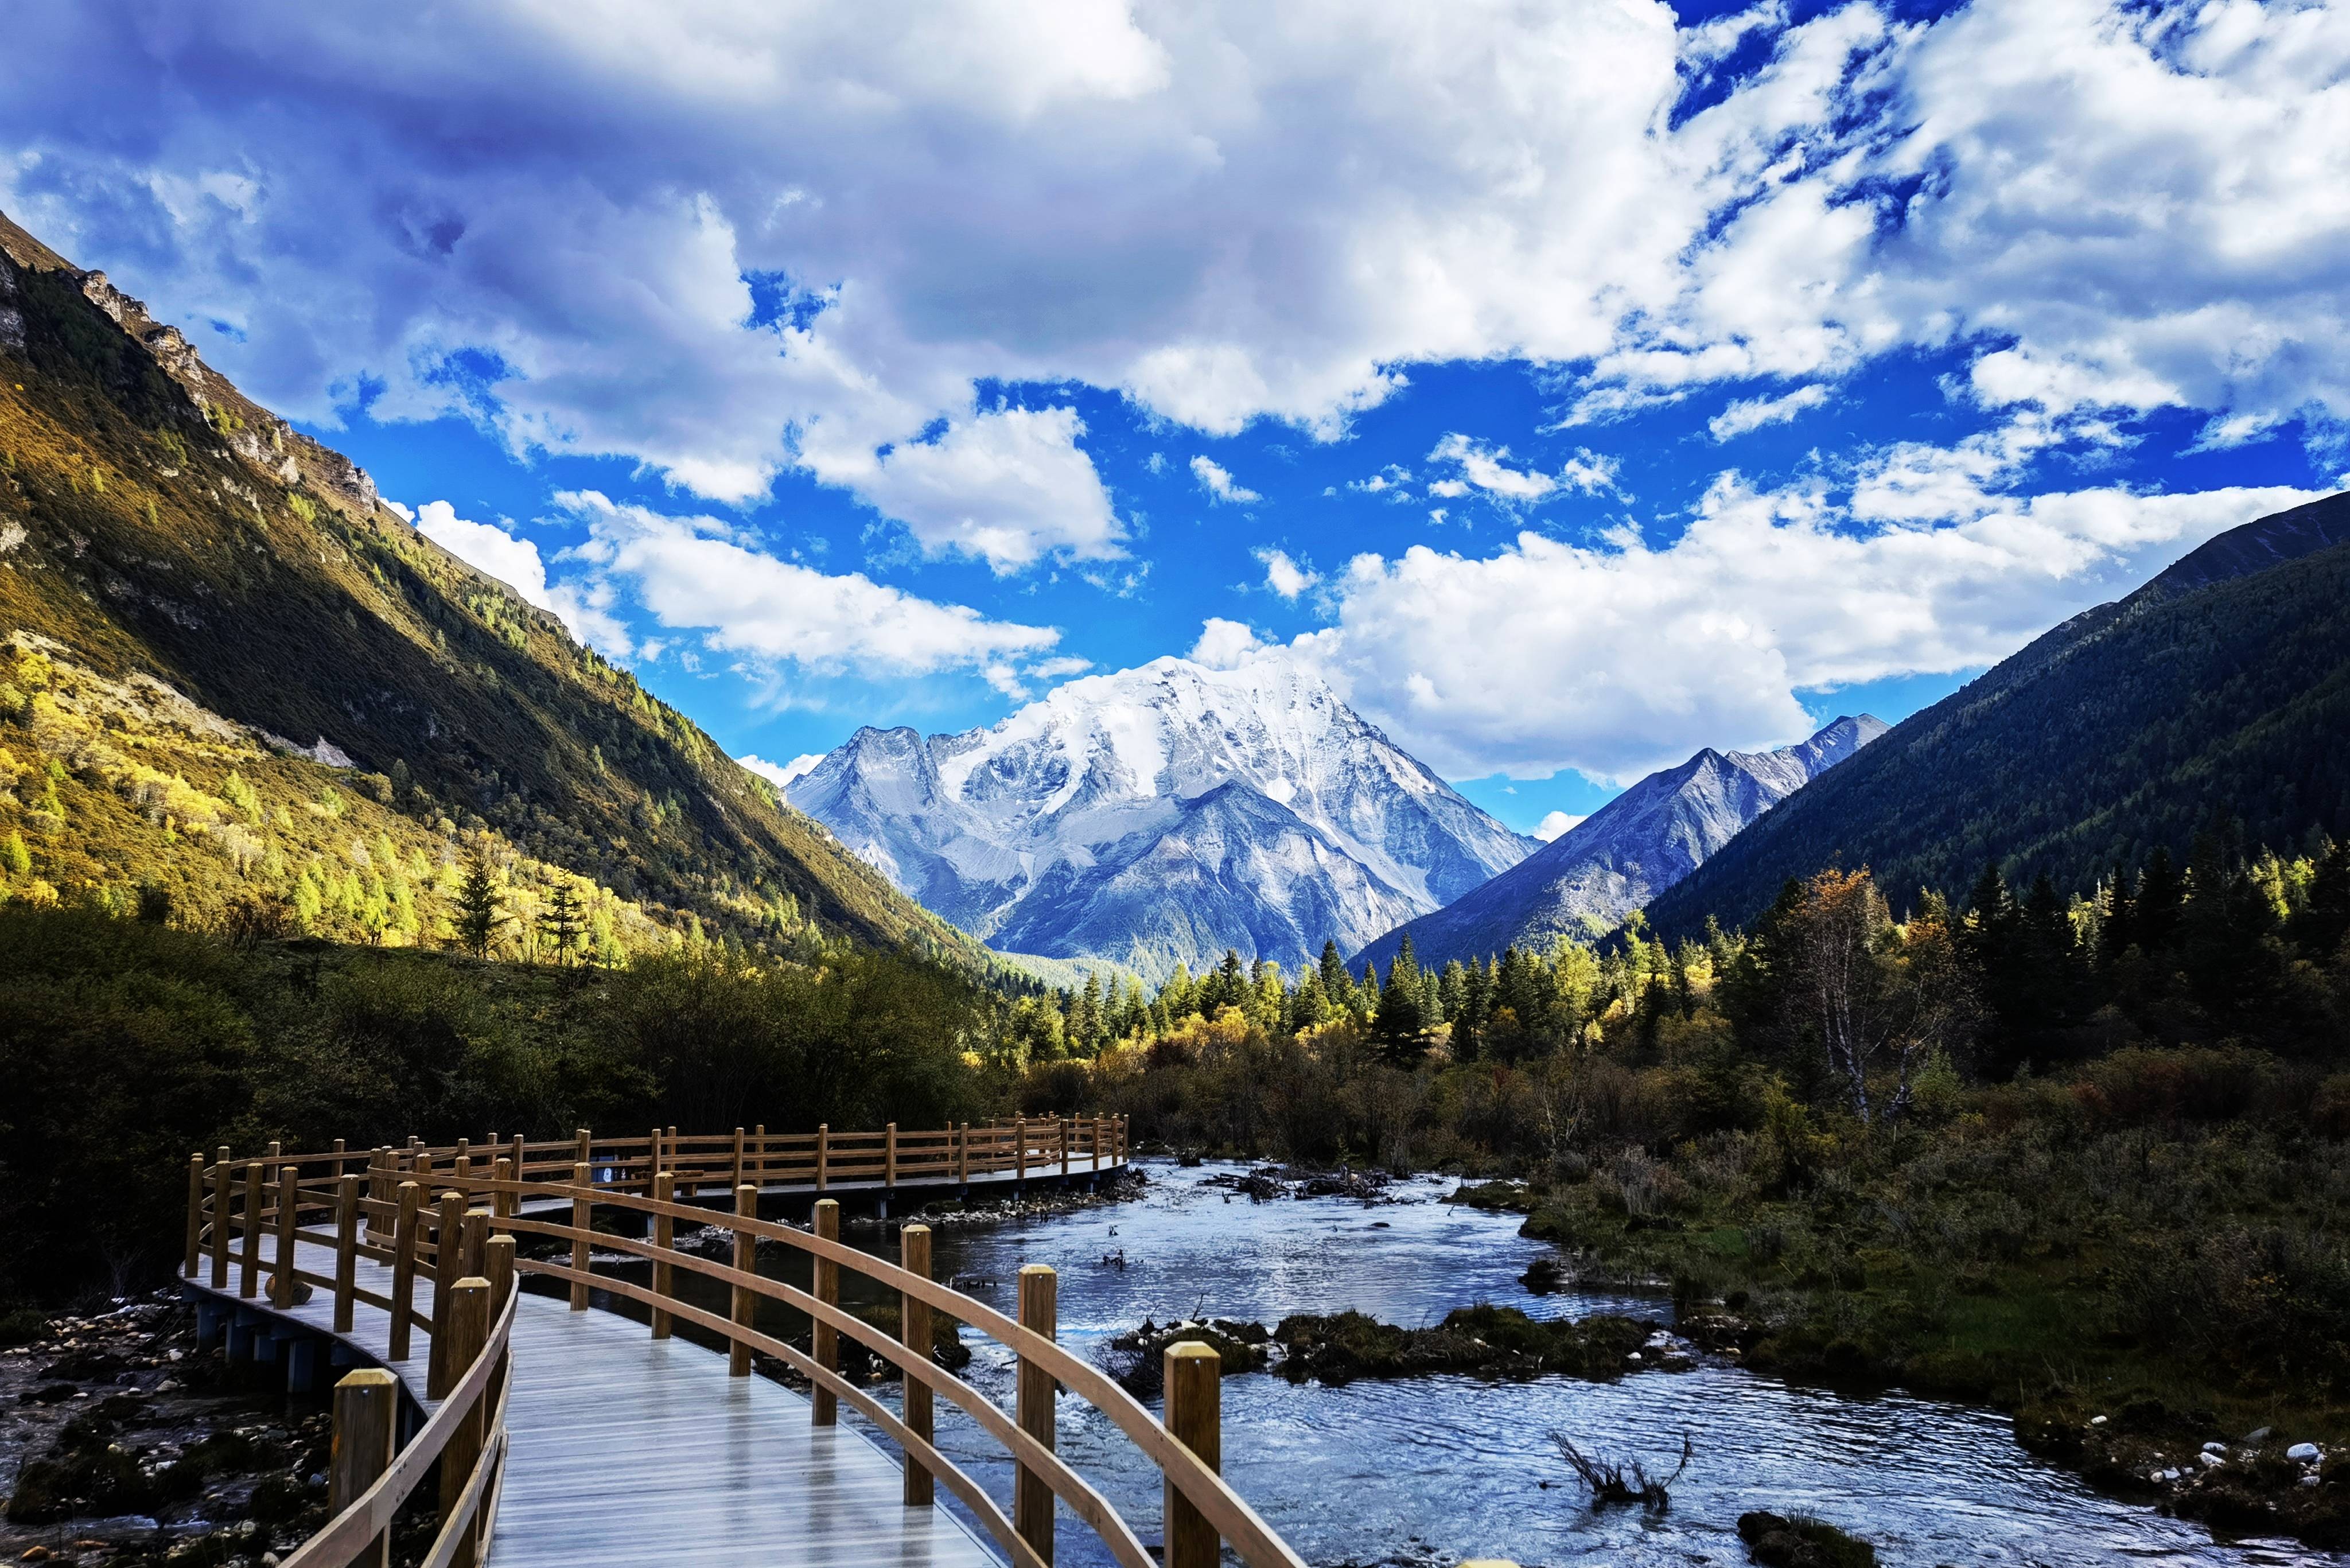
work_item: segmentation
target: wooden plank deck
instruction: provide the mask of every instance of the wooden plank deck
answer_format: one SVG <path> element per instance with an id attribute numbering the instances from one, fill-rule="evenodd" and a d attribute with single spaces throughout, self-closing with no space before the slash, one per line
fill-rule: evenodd
<path id="1" fill-rule="evenodd" d="M 525 1292 L 519 1299 L 512 1340 L 515 1378 L 507 1411 L 509 1450 L 489 1568 L 581 1568 L 655 1563 L 688 1568 L 1002 1568 L 1000 1559 L 944 1507 L 903 1507 L 900 1459 L 848 1427 L 815 1428 L 806 1397 L 764 1377 L 731 1378 L 724 1355 L 678 1338 L 654 1342 L 642 1323 Z M 244 1300 L 209 1289 L 209 1264 L 192 1286 L 230 1304 L 284 1318 L 350 1343 L 400 1378 L 422 1407 L 430 1335 L 416 1332 L 409 1361 L 390 1361 L 386 1314 L 361 1303 L 350 1334 L 331 1335 L 332 1292 L 316 1287 L 310 1300 L 283 1313 L 262 1298 Z M 296 1253 L 302 1269 L 332 1278 L 333 1249 L 302 1241 Z M 358 1284 L 389 1295 L 390 1267 L 359 1259 Z M 432 1284 L 418 1279 L 416 1308 L 430 1314 Z"/>

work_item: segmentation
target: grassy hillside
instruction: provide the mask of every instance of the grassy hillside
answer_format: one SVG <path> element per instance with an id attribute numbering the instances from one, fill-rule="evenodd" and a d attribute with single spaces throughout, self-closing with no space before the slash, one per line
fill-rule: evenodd
<path id="1" fill-rule="evenodd" d="M 2076 617 L 1938 705 L 1920 711 L 1752 825 L 1648 909 L 1649 924 L 1665 936 L 1696 935 L 1710 913 L 1727 924 L 1751 923 L 1786 882 L 1834 863 L 1871 867 L 1898 906 L 1926 887 L 1957 898 L 1995 860 L 2014 887 L 2046 872 L 2060 888 L 2085 889 L 2115 864 L 2141 865 L 2157 846 L 2182 861 L 2198 829 L 2232 816 L 2251 842 L 2291 846 L 2315 832 L 2350 836 L 2350 516 L 2345 494 L 2223 535 L 2129 597 Z"/>
<path id="2" fill-rule="evenodd" d="M 392 943 L 434 940 L 464 846 L 489 844 L 524 915 L 539 892 L 568 879 L 596 906 L 602 940 L 623 948 L 666 940 L 693 921 L 771 947 L 818 931 L 992 967 L 977 944 L 914 905 L 733 762 L 704 732 L 516 596 L 440 549 L 380 503 L 365 473 L 245 399 L 100 275 L 78 272 L 0 216 L 0 875 L 8 897 L 123 903 L 148 883 L 206 919 L 258 902 L 284 905 L 304 929 Z"/>

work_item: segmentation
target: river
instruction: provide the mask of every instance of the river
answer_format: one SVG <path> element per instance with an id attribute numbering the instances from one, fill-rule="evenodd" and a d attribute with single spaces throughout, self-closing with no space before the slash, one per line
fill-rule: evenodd
<path id="1" fill-rule="evenodd" d="M 2203 1527 L 2101 1497 L 2073 1475 L 2024 1453 L 2001 1414 L 1892 1395 L 1856 1397 L 1715 1366 L 1598 1383 L 1559 1377 L 1496 1385 L 1457 1376 L 1298 1386 L 1264 1373 L 1227 1377 L 1223 1388 L 1225 1473 L 1270 1524 L 1314 1564 L 1419 1563 L 1502 1556 L 1527 1565 L 1585 1562 L 1626 1565 L 1746 1563 L 1733 1523 L 1747 1510 L 1818 1515 L 1872 1542 L 1887 1565 L 2135 1563 L 2230 1565 L 2350 1563 L 2284 1542 L 2215 1543 Z M 1428 1178 L 1397 1186 L 1400 1202 L 1286 1199 L 1257 1203 L 1206 1184 L 1222 1168 L 1145 1161 L 1149 1184 L 1139 1200 L 1040 1219 L 937 1231 L 934 1272 L 1010 1314 L 1018 1266 L 1041 1262 L 1058 1270 L 1060 1337 L 1085 1355 L 1139 1321 L 1204 1314 L 1275 1323 L 1287 1314 L 1355 1309 L 1406 1326 L 1435 1322 L 1453 1308 L 1487 1300 L 1545 1317 L 1613 1312 L 1669 1323 L 1670 1303 L 1654 1297 L 1581 1293 L 1533 1297 L 1517 1278 L 1545 1248 L 1516 1234 L 1516 1220 L 1438 1201 L 1452 1183 Z M 1155 1542 L 1159 1478 L 1121 1434 L 1080 1401 L 1063 1400 L 1062 1453 Z M 1669 1470 L 1688 1433 L 1696 1454 L 1661 1519 L 1620 1508 L 1596 1514 L 1558 1457 L 1554 1431 L 1591 1450 Z M 1010 1495 L 1010 1466 L 994 1443 L 941 1402 L 940 1445 L 1002 1501 Z M 1011 1358 L 968 1333 L 977 1354 L 965 1376 L 1010 1408 Z M 1110 1561 L 1089 1531 L 1064 1514 L 1059 1563 L 1093 1568 Z M 851 1239 L 895 1255 L 890 1236 L 865 1228 Z M 1122 1250 L 1123 1270 L 1101 1262 Z"/>

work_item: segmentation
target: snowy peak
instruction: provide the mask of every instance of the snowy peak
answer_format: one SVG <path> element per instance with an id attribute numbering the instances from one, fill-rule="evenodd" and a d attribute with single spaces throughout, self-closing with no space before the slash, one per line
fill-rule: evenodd
<path id="1" fill-rule="evenodd" d="M 1226 946 L 1293 967 L 1315 956 L 1326 939 L 1348 948 L 1466 891 L 1521 859 L 1534 846 L 1473 805 L 1349 708 L 1319 677 L 1278 656 L 1221 670 L 1167 657 L 1136 669 L 1072 680 L 988 728 L 922 740 L 909 730 L 862 730 L 788 789 L 789 798 L 918 899 L 1007 950 L 1111 959 L 1155 974 L 1219 958 Z"/>
<path id="2" fill-rule="evenodd" d="M 1422 962 L 1484 957 L 1512 944 L 1545 948 L 1559 936 L 1587 937 L 1602 933 L 1689 874 L 1762 813 L 1886 732 L 1889 726 L 1866 714 L 1839 717 L 1802 742 L 1763 753 L 1701 751 L 1681 765 L 1649 775 L 1515 867 L 1445 908 L 1387 934 L 1357 957 L 1386 964 L 1408 930 Z"/>

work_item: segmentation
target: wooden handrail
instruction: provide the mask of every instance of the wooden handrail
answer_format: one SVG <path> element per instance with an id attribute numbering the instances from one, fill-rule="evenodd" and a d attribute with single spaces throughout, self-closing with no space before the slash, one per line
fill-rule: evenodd
<path id="1" fill-rule="evenodd" d="M 904 1327 L 935 1309 L 999 1341 L 1039 1376 L 1098 1407 L 1160 1468 L 1168 1485 L 1253 1568 L 1304 1568 L 1301 1561 L 1221 1479 L 1113 1383 L 1045 1337 L 926 1277 L 823 1236 L 754 1216 L 757 1188 L 872 1181 L 884 1194 L 907 1182 L 1070 1173 L 1090 1149 L 1092 1170 L 1127 1158 L 1124 1118 L 1020 1120 L 1006 1125 L 793 1134 L 752 1130 L 681 1137 L 674 1127 L 600 1141 L 582 1128 L 570 1140 L 389 1145 L 315 1155 L 191 1156 L 183 1270 L 192 1281 L 209 1266 L 222 1286 L 237 1253 L 247 1293 L 265 1272 L 281 1309 L 307 1284 L 334 1292 L 338 1332 L 359 1303 L 390 1315 L 397 1360 L 412 1329 L 430 1334 L 447 1396 L 423 1429 L 364 1492 L 286 1561 L 302 1568 L 349 1562 L 378 1537 L 466 1420 L 489 1399 L 491 1413 L 453 1459 L 469 1469 L 442 1488 L 444 1523 L 423 1568 L 464 1568 L 485 1550 L 501 1496 L 515 1295 L 510 1292 L 483 1353 L 462 1369 L 443 1359 L 472 1348 L 444 1342 L 444 1282 L 478 1270 L 484 1236 L 494 1230 L 502 1279 L 530 1272 L 567 1284 L 575 1305 L 589 1305 L 593 1290 L 650 1306 L 658 1335 L 673 1321 L 692 1324 L 723 1340 L 739 1371 L 756 1352 L 806 1375 L 821 1403 L 847 1402 L 905 1453 L 910 1503 L 935 1479 L 961 1500 L 1017 1568 L 1052 1568 L 1049 1534 L 1034 1539 L 930 1440 L 927 1418 L 911 1427 L 827 1365 L 841 1334 L 900 1368 L 908 1386 L 946 1397 L 1000 1443 L 1025 1475 L 1093 1529 L 1121 1568 L 1158 1568 L 1131 1525 L 1053 1449 L 1049 1428 L 1030 1429 L 933 1360 L 927 1334 L 885 1334 L 827 1300 L 758 1273 L 751 1267 L 758 1240 L 796 1247 L 817 1262 L 819 1274 L 844 1267 L 899 1292 Z M 797 1308 L 820 1327 L 814 1355 L 756 1330 L 747 1303 L 760 1297 Z M 732 1265 L 666 1245 L 677 1223 L 726 1226 L 736 1239 Z M 735 1303 L 723 1314 L 678 1301 L 670 1288 L 678 1268 L 729 1287 Z M 601 1204 L 648 1215 L 653 1241 L 592 1231 L 593 1210 Z M 653 1261 L 653 1286 L 593 1272 L 591 1248 Z M 512 1233 L 539 1234 L 572 1243 L 569 1262 L 512 1259 Z M 349 1271 L 360 1256 L 392 1268 L 391 1295 L 359 1288 Z M 331 1276 L 299 1269 L 294 1250 L 305 1241 L 331 1251 Z M 728 1181 L 737 1212 L 719 1212 L 689 1200 Z M 432 1314 L 414 1310 L 411 1281 L 434 1281 Z M 524 1201 L 556 1206 L 537 1219 L 522 1215 Z M 265 1270 L 261 1243 L 265 1229 L 276 1244 Z"/>
<path id="2" fill-rule="evenodd" d="M 991 1306 L 854 1248 L 785 1224 L 588 1187 L 575 1187 L 566 1195 L 601 1206 L 724 1229 L 789 1246 L 918 1300 L 977 1330 L 1034 1365 L 1110 1418 L 1251 1568 L 1304 1568 L 1303 1562 L 1223 1480 L 1112 1379 L 1052 1340 L 1029 1331 Z M 894 1337 L 780 1281 L 741 1272 L 680 1250 L 659 1261 L 785 1303 L 861 1344 L 961 1406 L 1030 1467 L 1054 1483 L 1061 1462 L 1046 1454 L 1035 1458 L 1002 1411 L 959 1380 L 937 1369 L 926 1355 L 909 1353 Z M 581 1269 L 517 1260 L 517 1269 L 564 1278 L 577 1296 L 592 1286 L 651 1304 L 647 1288 Z M 579 1241 L 581 1231 L 553 1220 L 507 1220 L 510 1230 Z M 595 1246 L 651 1260 L 658 1249 L 630 1238 L 596 1231 Z M 705 1325 L 732 1342 L 746 1331 L 714 1314 Z M 674 1318 L 701 1322 L 672 1299 L 664 1307 Z M 477 1178 L 471 1183 L 475 1191 L 494 1191 L 498 1184 Z M 1085 1517 L 1076 1499 L 1055 1483 L 1053 1489 Z M 964 1395 L 1007 1424 L 1001 1431 Z"/>
<path id="3" fill-rule="evenodd" d="M 480 1354 L 424 1426 L 372 1485 L 282 1563 L 281 1568 L 343 1568 L 377 1536 L 386 1531 L 489 1388 L 494 1376 L 512 1365 L 505 1354 L 520 1294 L 511 1293 Z M 484 1441 L 473 1477 L 479 1481 L 484 1470 L 502 1467 L 504 1445 L 504 1389 L 491 1412 L 495 1438 Z M 484 1487 L 469 1485 L 466 1495 L 478 1511 Z"/>

